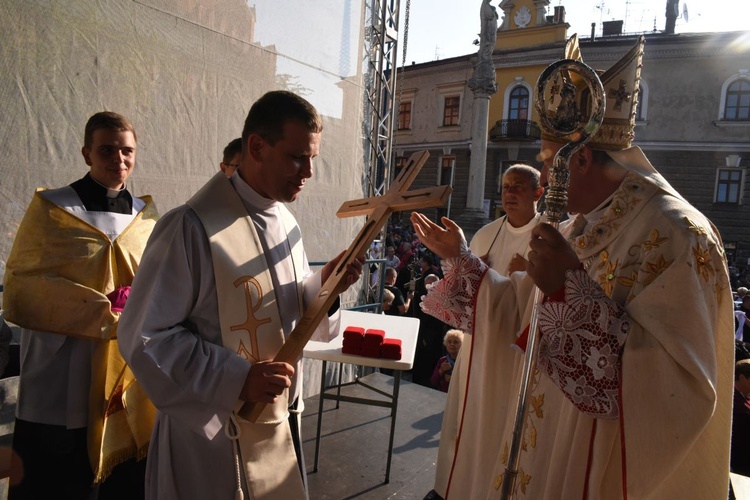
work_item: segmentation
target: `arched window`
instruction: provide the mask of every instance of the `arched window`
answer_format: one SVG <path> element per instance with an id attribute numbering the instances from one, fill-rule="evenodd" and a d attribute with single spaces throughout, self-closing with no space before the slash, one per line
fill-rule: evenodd
<path id="1" fill-rule="evenodd" d="M 529 92 L 525 86 L 518 85 L 510 92 L 508 104 L 508 119 L 512 120 L 516 119 L 523 120 L 528 120 L 529 100 Z"/>
<path id="2" fill-rule="evenodd" d="M 635 117 L 636 123 L 640 122 L 644 122 L 647 120 L 649 88 L 647 83 L 641 78 L 639 85 L 638 98 Z"/>
<path id="3" fill-rule="evenodd" d="M 726 79 L 722 86 L 718 121 L 714 122 L 719 126 L 745 126 L 750 120 L 750 70 L 742 68 L 739 72 Z"/>
<path id="4" fill-rule="evenodd" d="M 750 120 L 750 79 L 746 79 L 742 78 L 735 81 L 728 86 L 726 91 L 724 111 L 724 120 L 728 120 L 745 121 Z"/>

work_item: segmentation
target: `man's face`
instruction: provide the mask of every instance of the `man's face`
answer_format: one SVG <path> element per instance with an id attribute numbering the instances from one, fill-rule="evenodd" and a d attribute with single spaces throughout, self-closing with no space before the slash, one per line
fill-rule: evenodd
<path id="1" fill-rule="evenodd" d="M 532 219 L 536 211 L 536 203 L 543 192 L 542 188 L 535 188 L 529 175 L 518 171 L 510 171 L 503 176 L 502 185 L 502 205 L 503 209 L 509 216 L 509 218 L 514 225 L 524 225 Z"/>
<path id="2" fill-rule="evenodd" d="M 136 156 L 136 142 L 132 132 L 128 131 L 115 131 L 104 129 L 97 129 L 93 133 L 90 147 L 83 146 L 82 153 L 86 163 L 90 168 L 90 174 L 92 178 L 105 187 L 112 189 L 121 189 L 134 168 Z"/>
<path id="3" fill-rule="evenodd" d="M 232 157 L 228 163 L 221 162 L 220 167 L 227 177 L 231 177 L 234 173 L 239 165 L 241 158 L 241 153 L 237 153 Z"/>
<path id="4" fill-rule="evenodd" d="M 250 144 L 250 148 L 257 147 L 260 160 L 256 171 L 251 174 L 253 182 L 249 182 L 262 196 L 281 202 L 293 202 L 298 196 L 307 180 L 313 176 L 313 160 L 319 153 L 321 134 L 310 132 L 305 125 L 300 122 L 292 120 L 284 123 L 284 136 L 273 145 L 258 137 Z"/>
<path id="5" fill-rule="evenodd" d="M 387 271 L 385 275 L 385 283 L 390 286 L 394 285 L 397 279 L 397 272 L 393 271 Z"/>

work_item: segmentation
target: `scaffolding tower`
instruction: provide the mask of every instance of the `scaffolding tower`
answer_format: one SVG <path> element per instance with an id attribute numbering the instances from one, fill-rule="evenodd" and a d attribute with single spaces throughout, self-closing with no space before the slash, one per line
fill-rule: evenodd
<path id="1" fill-rule="evenodd" d="M 363 190 L 368 197 L 383 195 L 390 185 L 392 161 L 392 136 L 395 114 L 398 110 L 395 103 L 396 97 L 398 30 L 399 24 L 400 0 L 365 0 L 365 55 L 363 136 L 364 140 L 364 169 Z"/>

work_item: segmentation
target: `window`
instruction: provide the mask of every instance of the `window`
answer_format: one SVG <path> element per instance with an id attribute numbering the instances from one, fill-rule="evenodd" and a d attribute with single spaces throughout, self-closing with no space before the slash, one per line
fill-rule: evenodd
<path id="1" fill-rule="evenodd" d="M 525 87 L 518 85 L 511 92 L 509 98 L 508 115 L 508 119 L 515 120 L 515 119 L 524 120 L 528 119 L 529 96 L 529 92 Z"/>
<path id="2" fill-rule="evenodd" d="M 455 162 L 455 156 L 443 156 L 440 161 L 438 172 L 437 185 L 453 185 L 453 181 Z M 450 195 L 448 201 L 445 207 L 439 207 L 437 210 L 437 217 L 439 221 L 442 216 L 450 217 L 450 212 L 451 198 Z"/>
<path id="3" fill-rule="evenodd" d="M 641 122 L 641 124 L 646 124 L 644 123 L 647 119 L 648 105 L 649 89 L 647 84 L 642 78 L 639 85 L 635 118 L 636 122 Z"/>
<path id="4" fill-rule="evenodd" d="M 452 185 L 453 177 L 453 170 L 455 162 L 455 157 L 451 156 L 442 157 L 440 166 L 438 174 L 438 185 Z"/>
<path id="5" fill-rule="evenodd" d="M 741 199 L 742 189 L 744 178 L 744 170 L 737 168 L 720 168 L 717 172 L 714 202 L 718 203 L 741 204 Z"/>
<path id="6" fill-rule="evenodd" d="M 724 120 L 739 120 L 743 121 L 750 120 L 750 80 L 746 79 L 738 79 L 729 85 L 726 91 L 724 114 Z"/>
<path id="7" fill-rule="evenodd" d="M 411 101 L 402 101 L 399 106 L 398 125 L 398 130 L 406 130 L 411 129 L 411 115 L 412 105 Z"/>
<path id="8" fill-rule="evenodd" d="M 443 121 L 443 126 L 455 126 L 459 124 L 460 102 L 460 96 L 453 96 L 444 98 Z"/>
<path id="9" fill-rule="evenodd" d="M 466 88 L 466 81 L 452 81 L 454 82 L 441 83 L 436 86 L 437 108 L 437 113 L 434 115 L 439 132 L 454 134 L 460 129 L 462 96 Z"/>
<path id="10" fill-rule="evenodd" d="M 509 85 L 505 88 L 503 104 L 503 120 L 531 120 L 530 98 L 533 94 L 532 87 L 519 76 Z"/>
<path id="11" fill-rule="evenodd" d="M 747 127 L 750 123 L 750 70 L 746 69 L 741 69 L 735 74 L 725 80 L 722 86 L 718 120 L 713 123 L 720 127 Z"/>

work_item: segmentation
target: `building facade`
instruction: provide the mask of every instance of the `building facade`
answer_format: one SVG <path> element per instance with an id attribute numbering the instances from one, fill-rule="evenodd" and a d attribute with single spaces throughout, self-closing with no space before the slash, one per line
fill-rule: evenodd
<path id="1" fill-rule="evenodd" d="M 647 33 L 633 144 L 640 146 L 654 165 L 681 194 L 713 221 L 723 236 L 729 263 L 740 271 L 750 270 L 750 201 L 746 179 L 750 161 L 750 31 L 685 34 Z M 549 63 L 561 58 L 568 31 L 564 8 L 558 7 L 548 16 L 548 0 L 506 0 L 500 3 L 503 17 L 493 55 L 498 91 L 491 97 L 488 120 L 488 140 L 484 192 L 484 216 L 477 217 L 476 211 L 466 210 L 471 147 L 474 95 L 467 85 L 477 58 L 474 54 L 404 67 L 399 76 L 403 79 L 397 126 L 394 131 L 394 153 L 396 168 L 414 151 L 427 149 L 432 155 L 413 187 L 424 187 L 436 184 L 450 184 L 454 187 L 448 208 L 433 211 L 432 216 L 447 215 L 459 222 L 469 234 L 501 214 L 499 180 L 503 171 L 516 161 L 542 168 L 537 158 L 540 133 L 533 101 L 537 77 Z M 620 34 L 616 25 L 603 31 L 612 35 L 579 39 L 584 62 L 597 70 L 607 69 L 634 45 L 637 35 Z"/>

